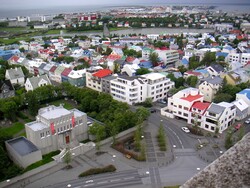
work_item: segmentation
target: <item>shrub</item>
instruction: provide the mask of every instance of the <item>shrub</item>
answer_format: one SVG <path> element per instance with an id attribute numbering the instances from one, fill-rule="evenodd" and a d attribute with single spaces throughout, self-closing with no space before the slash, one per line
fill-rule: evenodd
<path id="1" fill-rule="evenodd" d="M 92 175 L 104 173 L 117 171 L 116 170 L 116 169 L 114 165 L 109 165 L 107 166 L 106 166 L 102 168 L 92 168 L 80 174 L 79 177 L 83 177 Z"/>
<path id="2" fill-rule="evenodd" d="M 189 129 L 191 133 L 196 135 L 203 136 L 204 135 L 202 131 L 199 127 L 196 127 L 192 126 L 194 127 L 189 127 Z"/>

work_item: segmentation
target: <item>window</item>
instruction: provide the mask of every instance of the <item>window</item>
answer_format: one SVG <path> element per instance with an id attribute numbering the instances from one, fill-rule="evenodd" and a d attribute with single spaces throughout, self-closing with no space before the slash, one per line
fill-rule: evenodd
<path id="1" fill-rule="evenodd" d="M 216 129 L 212 126 L 211 125 L 211 130 L 215 131 L 214 130 Z"/>
<path id="2" fill-rule="evenodd" d="M 40 137 L 43 138 L 44 136 L 44 132 L 42 133 L 40 133 Z"/>
<path id="3" fill-rule="evenodd" d="M 184 110 L 188 110 L 188 108 L 186 107 L 184 107 Z"/>
<path id="4" fill-rule="evenodd" d="M 182 114 L 186 117 L 188 117 L 188 114 L 186 113 Z"/>
<path id="5" fill-rule="evenodd" d="M 207 128 L 208 130 L 209 127 L 206 123 L 205 128 Z"/>
<path id="6" fill-rule="evenodd" d="M 180 105 L 177 107 L 182 108 L 182 106 Z"/>

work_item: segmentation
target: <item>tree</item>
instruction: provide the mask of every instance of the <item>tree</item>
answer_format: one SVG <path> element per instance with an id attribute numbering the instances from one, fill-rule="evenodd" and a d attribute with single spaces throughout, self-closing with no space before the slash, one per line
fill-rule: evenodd
<path id="1" fill-rule="evenodd" d="M 136 70 L 136 75 L 141 75 L 146 74 L 152 72 L 150 71 L 146 68 L 141 68 Z"/>
<path id="2" fill-rule="evenodd" d="M 30 92 L 26 93 L 25 98 L 26 96 L 26 101 L 28 106 L 28 110 L 30 114 L 30 115 L 35 116 L 37 114 L 39 107 L 39 103 L 38 98 L 33 91 L 28 91 Z"/>
<path id="3" fill-rule="evenodd" d="M 158 133 L 157 137 L 159 146 L 161 151 L 166 151 L 167 147 L 166 149 L 166 138 L 164 129 L 162 124 L 161 122 L 159 129 L 158 128 Z"/>
<path id="4" fill-rule="evenodd" d="M 100 148 L 100 141 L 106 137 L 106 136 L 105 126 L 103 125 L 97 124 L 99 123 L 94 122 L 92 126 L 89 129 L 89 133 L 95 136 L 96 138 L 96 149 L 99 150 Z"/>
<path id="5" fill-rule="evenodd" d="M 225 140 L 225 148 L 228 149 L 233 146 L 232 134 L 234 133 L 231 132 L 227 132 L 227 134 Z"/>
<path id="6" fill-rule="evenodd" d="M 70 169 L 70 165 L 69 165 L 72 159 L 71 157 L 71 153 L 69 148 L 67 146 L 64 157 L 63 158 L 64 163 L 66 163 L 68 169 L 69 167 Z"/>
<path id="7" fill-rule="evenodd" d="M 181 65 L 182 66 L 178 66 L 178 69 L 182 74 L 187 71 L 187 68 L 185 66 Z"/>
<path id="8" fill-rule="evenodd" d="M 216 62 L 216 53 L 214 52 L 206 52 L 201 62 L 203 64 L 207 66 L 210 66 L 211 64 Z"/>
<path id="9" fill-rule="evenodd" d="M 217 103 L 225 101 L 223 102 L 231 102 L 233 98 L 234 97 L 227 93 L 219 93 L 217 94 L 216 95 L 213 101 L 213 102 Z"/>
<path id="10" fill-rule="evenodd" d="M 1 107 L 3 114 L 4 112 L 4 117 L 10 120 L 14 120 L 12 121 L 16 120 L 17 105 L 16 104 L 14 101 L 9 101 L 5 102 L 3 106 Z"/>
<path id="11" fill-rule="evenodd" d="M 158 54 L 155 52 L 151 53 L 149 56 L 149 60 L 152 62 L 153 66 L 157 66 L 158 64 Z"/>
<path id="12" fill-rule="evenodd" d="M 150 114 L 149 110 L 143 107 L 140 107 L 136 109 L 136 117 L 138 118 L 138 122 L 136 123 L 141 124 L 146 118 L 147 120 L 147 118 Z"/>
<path id="13" fill-rule="evenodd" d="M 136 128 L 135 135 L 134 136 L 135 148 L 137 151 L 141 151 L 141 145 L 142 131 L 141 124 L 138 124 Z"/>
<path id="14" fill-rule="evenodd" d="M 190 76 L 186 79 L 188 80 L 186 81 L 189 86 L 194 87 L 195 87 L 198 81 L 198 80 L 197 76 Z"/>
<path id="15" fill-rule="evenodd" d="M 25 53 L 25 49 L 23 47 L 18 50 L 23 53 L 24 51 Z"/>
<path id="16" fill-rule="evenodd" d="M 189 69 L 195 69 L 200 66 L 200 63 L 196 61 L 190 61 L 188 67 L 189 65 Z"/>

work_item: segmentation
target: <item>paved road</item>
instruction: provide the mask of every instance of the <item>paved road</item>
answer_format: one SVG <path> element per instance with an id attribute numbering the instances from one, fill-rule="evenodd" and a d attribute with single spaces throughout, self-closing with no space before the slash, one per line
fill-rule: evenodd
<path id="1" fill-rule="evenodd" d="M 99 188 L 97 187 L 104 188 L 109 188 L 124 187 L 128 187 L 131 185 L 138 185 L 142 184 L 141 177 L 138 172 L 137 170 L 128 170 L 126 171 L 119 172 L 113 173 L 109 173 L 98 175 L 97 175 L 90 177 L 82 178 L 65 182 L 46 187 L 47 188 L 59 188 L 63 187 L 82 188 L 87 188 L 85 187 L 92 188 Z"/>

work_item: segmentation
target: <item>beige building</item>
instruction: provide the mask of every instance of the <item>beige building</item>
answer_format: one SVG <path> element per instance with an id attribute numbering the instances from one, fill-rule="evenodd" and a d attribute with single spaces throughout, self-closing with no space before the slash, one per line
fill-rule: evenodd
<path id="1" fill-rule="evenodd" d="M 78 145 L 80 141 L 84 140 L 88 138 L 87 129 L 87 115 L 84 113 L 76 109 L 68 110 L 60 106 L 57 107 L 53 105 L 43 108 L 38 111 L 38 115 L 36 117 L 36 121 L 25 124 L 26 134 L 28 139 L 36 146 L 41 150 L 42 154 L 45 154 L 57 150 L 65 148 L 68 146 L 73 147 Z"/>
<path id="2" fill-rule="evenodd" d="M 214 76 L 207 78 L 203 80 L 199 86 L 199 90 L 204 94 L 204 101 L 211 102 L 212 102 L 215 96 L 215 95 L 218 91 L 221 86 L 223 79 L 218 76 L 214 77 Z"/>

